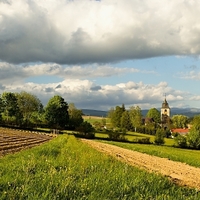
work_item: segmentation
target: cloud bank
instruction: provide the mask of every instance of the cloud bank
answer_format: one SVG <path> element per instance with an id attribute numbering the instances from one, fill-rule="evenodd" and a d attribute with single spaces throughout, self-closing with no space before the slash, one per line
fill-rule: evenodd
<path id="1" fill-rule="evenodd" d="M 167 1 L 151 0 L 136 1 L 128 0 L 121 1 L 115 0 L 105 0 L 101 1 L 89 0 L 49 0 L 45 1 L 37 0 L 2 0 L 0 4 L 0 60 L 13 63 L 18 63 L 35 62 L 39 61 L 44 62 L 53 62 L 63 64 L 103 63 L 120 61 L 128 59 L 137 59 L 161 56 L 174 55 L 199 55 L 200 51 L 200 28 L 198 20 L 200 9 L 200 1 L 186 0 Z"/>

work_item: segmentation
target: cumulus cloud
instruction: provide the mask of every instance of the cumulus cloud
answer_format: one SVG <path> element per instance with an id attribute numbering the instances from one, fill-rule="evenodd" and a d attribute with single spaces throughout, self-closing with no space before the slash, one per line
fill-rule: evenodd
<path id="1" fill-rule="evenodd" d="M 73 102 L 77 107 L 82 108 L 86 108 L 103 110 L 107 110 L 118 105 L 125 104 L 128 109 L 131 106 L 139 105 L 143 110 L 146 106 L 151 107 L 160 107 L 162 102 L 164 98 L 163 91 L 166 91 L 167 95 L 167 99 L 172 103 L 175 102 L 180 101 L 186 98 L 188 94 L 182 91 L 175 90 L 167 85 L 167 83 L 160 83 L 156 85 L 149 85 L 142 82 L 132 82 L 122 83 L 114 85 L 98 85 L 93 82 L 94 81 L 75 79 L 67 79 L 58 83 L 39 84 L 35 83 L 15 84 L 8 84 L 4 86 L 4 90 L 15 92 L 26 91 L 34 94 L 40 98 L 44 105 L 48 102 L 48 100 L 56 94 L 62 96 L 68 102 Z M 1 89 L 0 87 L 0 92 L 2 92 Z"/>
<path id="2" fill-rule="evenodd" d="M 90 78 L 101 77 L 106 77 L 117 76 L 128 73 L 148 73 L 148 71 L 144 71 L 144 72 L 134 68 L 122 68 L 105 65 L 97 66 L 99 65 L 79 66 L 65 66 L 54 63 L 45 63 L 39 64 L 25 65 L 16 65 L 4 62 L 0 62 L 0 83 L 6 83 L 11 81 L 14 82 L 18 82 L 23 80 L 29 77 L 44 76 L 55 76 L 60 77 L 64 79 L 68 78 L 73 79 L 79 78 L 80 79 Z"/>
<path id="3" fill-rule="evenodd" d="M 111 0 L 98 1 L 92 0 L 49 0 L 45 1 L 37 0 L 34 1 L 30 0 L 5 0 L 0 2 L 0 59 L 7 62 L 18 63 L 35 62 L 39 61 L 44 62 L 54 62 L 64 64 L 99 63 L 115 62 L 128 59 L 136 59 L 160 56 L 173 55 L 199 55 L 200 51 L 200 28 L 198 18 L 200 11 L 200 1 L 186 0 L 167 1 L 151 0 L 138 1 L 126 0 L 125 1 Z"/>
<path id="4" fill-rule="evenodd" d="M 200 80 L 200 72 L 196 70 L 194 71 L 193 69 L 192 71 L 185 73 L 181 73 L 179 74 L 180 78 L 184 79 L 199 80 Z"/>

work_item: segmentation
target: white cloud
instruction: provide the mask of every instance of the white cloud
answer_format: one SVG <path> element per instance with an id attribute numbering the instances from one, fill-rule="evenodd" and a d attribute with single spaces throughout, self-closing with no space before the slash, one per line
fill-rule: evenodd
<path id="1" fill-rule="evenodd" d="M 198 96 L 194 96 L 190 98 L 190 100 L 199 101 L 200 99 L 200 95 L 196 95 Z"/>
<path id="2" fill-rule="evenodd" d="M 199 80 L 200 80 L 200 72 L 196 70 L 191 71 L 186 73 L 179 73 L 180 78 L 184 79 Z"/>
<path id="3" fill-rule="evenodd" d="M 55 76 L 60 77 L 64 79 L 70 78 L 71 79 L 78 79 L 76 78 L 83 79 L 87 78 L 104 77 L 119 76 L 124 74 L 131 73 L 149 73 L 145 71 L 144 72 L 134 68 L 124 68 L 114 67 L 107 65 L 99 65 L 77 66 L 65 66 L 54 63 L 49 63 L 35 64 L 23 66 L 24 65 L 16 65 L 4 62 L 0 62 L 0 83 L 6 83 L 12 81 L 13 83 L 16 82 L 21 82 L 25 79 L 30 77 L 43 76 Z"/>
<path id="4" fill-rule="evenodd" d="M 162 93 L 166 89 L 168 92 L 167 99 L 171 102 L 179 102 L 187 97 L 184 91 L 183 92 L 175 90 L 170 87 L 166 84 L 149 85 L 142 82 L 137 83 L 133 82 L 122 83 L 114 85 L 98 85 L 93 82 L 88 80 L 72 79 L 67 79 L 58 83 L 40 84 L 33 83 L 15 84 L 8 84 L 3 86 L 6 91 L 18 92 L 22 91 L 26 91 L 35 94 L 45 105 L 49 99 L 56 94 L 61 95 L 68 102 L 72 102 L 80 108 L 88 108 L 108 110 L 108 109 L 117 105 L 125 104 L 127 108 L 134 105 L 140 105 L 144 109 L 147 105 L 150 107 L 160 107 L 164 97 Z M 1 87 L 0 90 L 1 93 Z"/>
<path id="5" fill-rule="evenodd" d="M 173 55 L 177 55 L 181 56 L 188 55 L 199 55 L 200 51 L 200 28 L 198 18 L 200 11 L 200 1 L 185 0 L 167 1 L 151 0 L 137 1 L 127 0 L 123 1 L 113 0 L 94 1 L 88 0 L 76 0 L 72 1 L 66 0 L 49 0 L 45 1 L 37 0 L 33 1 L 27 0 L 0 1 L 0 60 L 15 63 L 44 61 L 45 62 L 52 62 L 70 64 L 93 63 L 101 63 L 112 62 L 129 59 L 136 59 L 160 56 Z"/>

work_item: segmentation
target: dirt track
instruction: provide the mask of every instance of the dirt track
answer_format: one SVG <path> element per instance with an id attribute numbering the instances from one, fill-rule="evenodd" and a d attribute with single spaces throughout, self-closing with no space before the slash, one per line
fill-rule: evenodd
<path id="1" fill-rule="evenodd" d="M 158 173 L 168 177 L 175 183 L 180 185 L 198 189 L 199 191 L 200 189 L 200 168 L 193 167 L 183 163 L 179 162 L 172 161 L 166 158 L 162 158 L 134 151 L 121 148 L 116 146 L 98 142 L 95 141 L 82 139 L 82 141 L 86 143 L 97 150 L 112 156 L 116 158 L 133 166 L 135 166 L 149 171 L 152 172 Z"/>

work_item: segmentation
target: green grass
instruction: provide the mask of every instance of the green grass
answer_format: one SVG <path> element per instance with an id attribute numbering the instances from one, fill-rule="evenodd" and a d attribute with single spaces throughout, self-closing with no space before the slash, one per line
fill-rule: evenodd
<path id="1" fill-rule="evenodd" d="M 134 138 L 146 137 L 150 137 L 150 140 L 153 144 L 155 136 L 153 135 L 144 134 L 140 133 L 132 132 L 128 132 L 126 136 L 126 137 L 129 141 L 133 141 Z M 174 144 L 174 139 L 170 138 L 165 138 L 165 146 L 173 146 Z"/>
<path id="2" fill-rule="evenodd" d="M 171 199 L 175 200 L 200 199 L 200 195 L 194 190 L 177 186 L 164 177 L 138 169 L 118 161 L 111 157 L 98 152 L 90 147 L 71 136 L 64 134 L 43 145 L 21 152 L 11 155 L 6 156 L 0 159 L 0 199 L 26 199 L 30 200 L 57 199 L 83 199 L 94 200 L 99 199 L 104 200 L 125 199 L 129 200 L 142 199 L 157 199 L 155 200 Z"/>
<path id="3" fill-rule="evenodd" d="M 89 116 L 83 116 L 84 121 L 86 121 L 92 124 L 95 122 L 100 122 L 101 123 L 103 119 L 106 120 L 106 124 L 109 124 L 110 122 L 110 118 L 103 117 Z"/>
<path id="4" fill-rule="evenodd" d="M 126 139 L 131 142 L 135 140 L 134 139 L 138 138 L 142 138 L 143 136 L 143 138 L 148 137 L 150 138 L 150 142 L 152 142 L 153 144 L 155 136 L 153 135 L 144 134 L 140 133 L 132 132 L 127 132 L 127 134 L 125 136 Z M 95 135 L 96 137 L 104 139 L 102 138 L 108 138 L 108 134 L 105 132 L 96 132 Z M 165 146 L 173 146 L 174 144 L 174 139 L 169 138 L 165 138 Z"/>
<path id="5" fill-rule="evenodd" d="M 107 143 L 111 144 L 128 149 L 140 152 L 145 153 L 156 156 L 165 158 L 169 158 L 170 160 L 183 162 L 196 167 L 200 167 L 200 153 L 198 150 L 194 150 L 184 149 L 167 146 L 149 145 L 132 143 L 132 144 L 120 142 L 106 141 L 106 144 Z M 104 142 L 105 142 L 105 141 L 101 141 Z"/>

